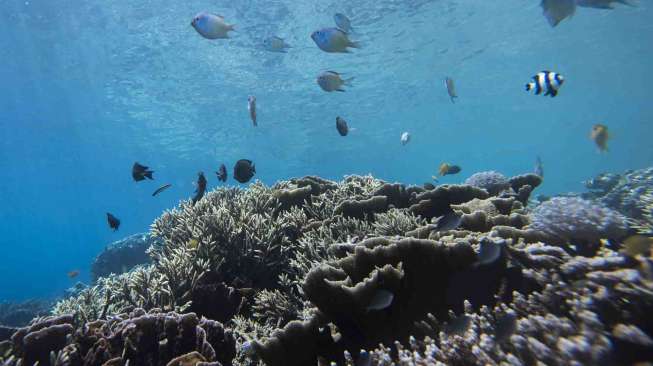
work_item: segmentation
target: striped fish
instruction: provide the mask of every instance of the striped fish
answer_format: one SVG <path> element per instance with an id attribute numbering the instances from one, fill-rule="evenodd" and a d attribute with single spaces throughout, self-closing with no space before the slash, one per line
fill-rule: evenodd
<path id="1" fill-rule="evenodd" d="M 535 95 L 540 95 L 543 91 L 545 96 L 549 96 L 554 97 L 557 95 L 560 88 L 564 82 L 563 76 L 554 72 L 548 71 L 541 71 L 532 77 L 532 81 L 526 84 L 526 91 L 535 90 Z"/>

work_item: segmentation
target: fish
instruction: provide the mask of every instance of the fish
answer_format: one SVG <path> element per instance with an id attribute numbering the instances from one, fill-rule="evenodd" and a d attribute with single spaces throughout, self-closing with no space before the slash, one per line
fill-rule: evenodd
<path id="1" fill-rule="evenodd" d="M 292 47 L 286 43 L 284 39 L 277 36 L 270 36 L 263 41 L 263 46 L 267 51 L 274 52 L 286 53 L 288 48 Z"/>
<path id="2" fill-rule="evenodd" d="M 447 231 L 454 230 L 458 228 L 462 222 L 462 216 L 454 212 L 451 212 L 439 217 L 435 223 L 437 231 Z"/>
<path id="3" fill-rule="evenodd" d="M 514 334 L 517 329 L 517 317 L 513 312 L 509 312 L 504 315 L 498 318 L 495 324 L 495 338 L 498 342 L 502 342 L 510 338 L 511 335 Z"/>
<path id="4" fill-rule="evenodd" d="M 445 84 L 447 91 L 447 92 L 450 97 L 451 101 L 455 104 L 455 98 L 458 98 L 455 88 L 454 82 L 452 78 L 446 77 L 445 80 Z"/>
<path id="5" fill-rule="evenodd" d="M 439 172 L 440 176 L 451 175 L 457 174 L 458 173 L 462 170 L 459 166 L 455 165 L 451 165 L 447 163 L 442 163 L 439 168 Z"/>
<path id="6" fill-rule="evenodd" d="M 246 159 L 238 160 L 234 167 L 234 178 L 240 183 L 245 183 L 249 181 L 253 177 L 256 172 L 255 167 L 252 161 Z"/>
<path id="7" fill-rule="evenodd" d="M 423 184 L 423 188 L 427 190 L 432 190 L 436 188 L 435 185 L 429 182 L 427 182 Z"/>
<path id="8" fill-rule="evenodd" d="M 630 6 L 635 6 L 633 3 L 627 0 L 542 0 L 541 6 L 543 10 L 543 14 L 549 23 L 551 27 L 557 26 L 561 21 L 574 15 L 577 7 L 593 8 L 598 9 L 614 9 L 613 3 L 617 3 Z"/>
<path id="9" fill-rule="evenodd" d="M 191 26 L 203 37 L 207 39 L 225 39 L 229 38 L 228 31 L 235 31 L 235 25 L 226 23 L 224 18 L 222 15 L 206 13 L 207 12 L 201 12 L 196 15 L 191 22 Z"/>
<path id="10" fill-rule="evenodd" d="M 336 128 L 338 132 L 341 136 L 347 136 L 349 130 L 347 122 L 342 118 L 338 116 L 337 118 L 336 116 Z"/>
<path id="11" fill-rule="evenodd" d="M 252 122 L 255 127 L 257 126 L 257 122 L 256 103 L 256 97 L 252 95 L 248 97 L 248 108 L 250 116 L 250 118 Z"/>
<path id="12" fill-rule="evenodd" d="M 195 191 L 195 195 L 192 199 L 193 204 L 194 204 L 201 199 L 204 195 L 206 190 L 207 182 L 203 172 L 198 172 L 198 174 L 197 187 Z"/>
<path id="13" fill-rule="evenodd" d="M 342 79 L 341 74 L 334 71 L 326 71 L 317 76 L 317 81 L 318 85 L 326 92 L 331 92 L 335 91 L 344 92 L 343 86 L 351 86 L 351 82 L 355 78 L 353 77 L 346 79 Z"/>
<path id="14" fill-rule="evenodd" d="M 195 238 L 193 238 L 189 240 L 187 244 L 188 248 L 195 249 L 197 249 L 199 245 L 199 240 Z"/>
<path id="15" fill-rule="evenodd" d="M 501 258 L 503 250 L 502 244 L 494 242 L 494 241 L 487 238 L 483 238 L 480 242 L 480 249 L 479 253 L 477 257 L 477 261 L 476 265 L 489 265 L 494 263 Z"/>
<path id="16" fill-rule="evenodd" d="M 173 185 L 171 184 L 166 184 L 156 189 L 152 194 L 152 196 L 155 196 L 167 189 L 171 187 Z"/>
<path id="17" fill-rule="evenodd" d="M 152 175 L 154 171 L 150 170 L 149 171 L 149 167 L 142 165 L 137 162 L 135 162 L 132 169 L 132 176 L 135 182 L 136 181 L 141 181 L 146 179 L 147 178 L 151 180 L 153 180 L 153 176 Z"/>
<path id="18" fill-rule="evenodd" d="M 73 279 L 77 277 L 80 273 L 80 271 L 78 270 L 68 271 L 67 276 L 71 279 Z"/>
<path id="19" fill-rule="evenodd" d="M 551 27 L 555 27 L 563 20 L 569 17 L 573 16 L 576 10 L 576 0 L 542 0 L 540 4 L 543 10 L 543 14 L 546 19 Z"/>
<path id="20" fill-rule="evenodd" d="M 216 173 L 218 180 L 222 182 L 226 182 L 228 174 L 227 173 L 226 166 L 223 164 L 221 164 L 221 165 Z"/>
<path id="21" fill-rule="evenodd" d="M 401 144 L 404 146 L 410 142 L 411 137 L 409 133 L 407 132 L 403 132 L 400 139 Z"/>
<path id="22" fill-rule="evenodd" d="M 600 152 L 607 152 L 608 148 L 607 143 L 610 137 L 608 130 L 608 127 L 602 124 L 595 124 L 592 128 L 590 135 L 590 138 L 594 141 L 598 148 Z"/>
<path id="23" fill-rule="evenodd" d="M 576 0 L 576 5 L 583 7 L 601 9 L 614 9 L 613 3 L 617 3 L 633 7 L 636 5 L 627 0 Z"/>
<path id="24" fill-rule="evenodd" d="M 549 71 L 541 71 L 532 77 L 532 81 L 526 84 L 525 88 L 527 92 L 528 91 L 535 90 L 535 95 L 540 95 L 544 91 L 544 96 L 549 96 L 553 97 L 557 96 L 560 88 L 565 81 L 563 76 L 557 73 Z"/>
<path id="25" fill-rule="evenodd" d="M 542 178 L 543 178 L 544 174 L 543 168 L 543 164 L 541 159 L 538 155 L 536 158 L 536 159 L 534 171 L 535 174 Z"/>
<path id="26" fill-rule="evenodd" d="M 360 44 L 349 39 L 347 33 L 337 28 L 324 28 L 314 31 L 311 35 L 311 37 L 317 46 L 322 50 L 329 53 L 350 53 L 349 48 L 361 48 Z"/>
<path id="27" fill-rule="evenodd" d="M 653 247 L 653 238 L 642 235 L 633 235 L 624 240 L 622 249 L 619 251 L 629 256 L 634 257 L 638 255 L 651 256 L 652 253 L 651 250 Z"/>
<path id="28" fill-rule="evenodd" d="M 110 228 L 114 230 L 112 231 L 117 231 L 119 228 L 120 224 L 120 220 L 110 213 L 107 212 L 106 214 L 107 216 L 107 220 Z"/>
<path id="29" fill-rule="evenodd" d="M 350 19 L 345 15 L 341 13 L 336 13 L 333 18 L 337 28 L 346 33 L 349 33 L 353 31 L 353 28 L 352 28 Z"/>
<path id="30" fill-rule="evenodd" d="M 366 308 L 367 311 L 377 310 L 381 310 L 389 307 L 392 303 L 394 298 L 394 294 L 388 290 L 382 289 L 378 289 L 374 294 L 370 302 Z"/>

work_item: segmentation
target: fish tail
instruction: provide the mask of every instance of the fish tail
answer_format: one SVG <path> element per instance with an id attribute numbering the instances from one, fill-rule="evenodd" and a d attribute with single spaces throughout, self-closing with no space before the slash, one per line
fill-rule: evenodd
<path id="1" fill-rule="evenodd" d="M 236 27 L 236 24 L 230 24 L 232 25 L 228 25 L 227 28 L 230 31 L 237 31 L 235 27 Z"/>
<path id="2" fill-rule="evenodd" d="M 526 91 L 530 91 L 535 87 L 535 83 L 534 82 L 530 82 L 525 85 L 525 89 Z"/>
<path id="3" fill-rule="evenodd" d="M 153 180 L 153 176 L 151 175 L 155 172 L 153 171 L 146 171 L 143 175 L 151 180 Z"/>
<path id="4" fill-rule="evenodd" d="M 451 100 L 454 105 L 455 103 L 455 98 L 457 98 L 457 96 L 451 96 Z"/>
<path id="5" fill-rule="evenodd" d="M 343 84 L 348 86 L 352 86 L 352 82 L 355 78 L 356 77 L 351 77 L 343 80 Z"/>
<path id="6" fill-rule="evenodd" d="M 353 41 L 349 41 L 349 45 L 347 46 L 354 48 L 360 49 L 362 48 L 362 44 L 359 42 Z"/>

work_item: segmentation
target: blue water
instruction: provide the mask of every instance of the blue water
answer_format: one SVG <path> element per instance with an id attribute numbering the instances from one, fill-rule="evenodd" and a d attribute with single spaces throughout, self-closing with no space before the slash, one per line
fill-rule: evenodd
<path id="1" fill-rule="evenodd" d="M 213 173 L 223 161 L 231 174 L 234 161 L 245 157 L 256 162 L 257 178 L 269 185 L 280 179 L 313 174 L 337 180 L 346 174 L 373 174 L 383 179 L 418 184 L 428 181 L 443 160 L 460 165 L 463 173 L 441 180 L 453 184 L 480 170 L 497 170 L 509 176 L 532 171 L 536 155 L 542 156 L 546 183 L 537 191 L 547 194 L 582 190 L 582 181 L 604 171 L 616 172 L 653 165 L 653 110 L 651 103 L 653 47 L 653 7 L 648 1 L 611 11 L 579 9 L 575 16 L 552 29 L 542 16 L 538 0 L 419 0 L 308 1 L 304 0 L 182 1 L 101 1 L 3 0 L 0 9 L 0 132 L 0 300 L 58 295 L 75 282 L 66 276 L 67 271 L 81 269 L 80 281 L 88 281 L 90 262 L 109 242 L 145 230 L 162 211 L 191 196 L 197 171 L 205 171 L 212 189 L 218 183 Z M 331 25 L 334 12 L 349 14 L 356 32 L 352 37 L 365 45 L 351 54 L 327 54 L 318 49 L 308 35 L 314 30 Z M 231 39 L 210 41 L 200 37 L 189 24 L 195 14 L 203 10 L 221 14 L 238 27 Z M 534 73 L 546 69 L 557 71 L 567 78 L 557 99 L 528 95 L 522 87 Z M 346 93 L 324 93 L 314 79 L 323 70 L 335 70 L 357 78 Z M 608 154 L 599 154 L 588 135 L 594 123 L 605 123 L 613 134 Z M 287 54 L 269 53 L 260 48 L 262 39 L 276 33 L 293 46 Z M 155 169 L 155 181 L 133 182 L 129 171 L 136 160 Z M 259 127 L 251 127 L 246 106 L 248 94 L 257 95 Z M 452 105 L 442 84 L 445 76 L 455 79 L 460 98 Z M 335 130 L 335 116 L 343 116 L 356 131 L 343 139 Z M 119 232 L 108 230 L 105 214 L 108 210 L 123 220 Z M 163 183 L 173 183 L 173 187 L 153 199 L 151 192 Z M 403 131 L 411 132 L 412 142 L 402 148 L 398 139 Z"/>

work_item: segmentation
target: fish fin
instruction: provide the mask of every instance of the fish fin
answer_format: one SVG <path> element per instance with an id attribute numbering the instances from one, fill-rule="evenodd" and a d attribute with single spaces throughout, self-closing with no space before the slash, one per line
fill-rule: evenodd
<path id="1" fill-rule="evenodd" d="M 455 103 L 455 98 L 457 98 L 457 96 L 451 96 L 451 101 L 454 105 Z"/>
<path id="2" fill-rule="evenodd" d="M 153 180 L 152 173 L 153 175 L 154 171 L 148 171 L 144 173 L 144 176 L 150 179 L 151 180 Z"/>
<path id="3" fill-rule="evenodd" d="M 557 90 L 553 89 L 552 88 L 549 92 L 549 94 L 552 98 L 557 96 L 558 92 Z"/>
<path id="4" fill-rule="evenodd" d="M 235 27 L 236 27 L 236 24 L 230 24 L 232 25 L 227 25 L 227 30 L 230 31 L 237 31 Z"/>
<path id="5" fill-rule="evenodd" d="M 563 20 L 574 15 L 576 8 L 576 4 L 575 0 L 542 0 L 541 5 L 543 10 L 543 14 L 547 20 L 551 27 L 555 27 Z"/>
<path id="6" fill-rule="evenodd" d="M 528 91 L 532 90 L 534 87 L 534 83 L 530 82 L 525 85 L 525 90 Z"/>
<path id="7" fill-rule="evenodd" d="M 348 46 L 354 48 L 361 49 L 362 47 L 362 46 L 361 42 L 351 41 L 350 40 Z"/>
<path id="8" fill-rule="evenodd" d="M 341 92 L 345 92 L 345 90 L 341 88 L 339 88 L 334 90 Z"/>
<path id="9" fill-rule="evenodd" d="M 352 86 L 351 82 L 355 79 L 355 77 L 351 77 L 343 80 L 343 84 L 348 86 Z"/>

